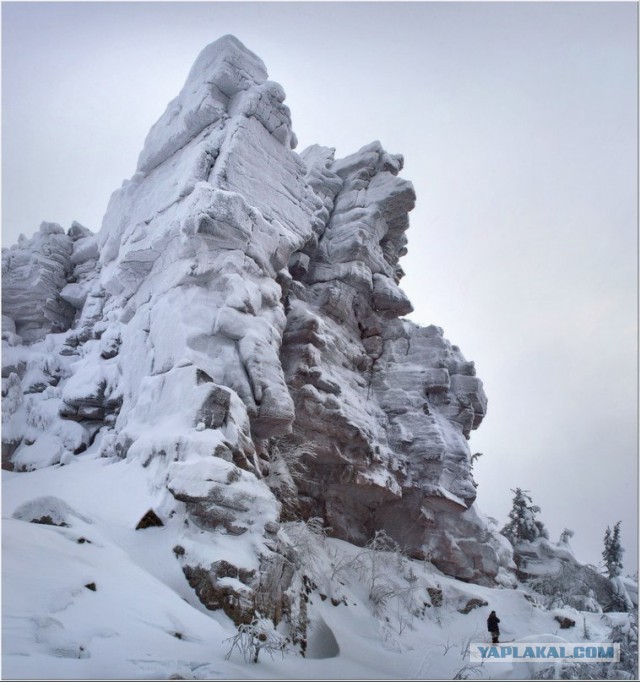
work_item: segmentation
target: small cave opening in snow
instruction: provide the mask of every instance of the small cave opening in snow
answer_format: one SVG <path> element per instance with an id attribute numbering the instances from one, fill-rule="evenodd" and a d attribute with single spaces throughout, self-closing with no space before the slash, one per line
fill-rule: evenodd
<path id="1" fill-rule="evenodd" d="M 340 647 L 331 629 L 326 623 L 322 617 L 319 617 L 310 624 L 308 638 L 306 653 L 306 657 L 312 659 L 321 659 L 337 657 L 340 653 Z"/>

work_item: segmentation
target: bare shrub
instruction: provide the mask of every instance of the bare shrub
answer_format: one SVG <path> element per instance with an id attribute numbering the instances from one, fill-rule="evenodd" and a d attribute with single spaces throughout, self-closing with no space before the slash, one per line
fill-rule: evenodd
<path id="1" fill-rule="evenodd" d="M 235 635 L 223 641 L 230 642 L 230 647 L 224 658 L 228 660 L 236 648 L 242 654 L 245 662 L 258 663 L 259 655 L 262 650 L 270 654 L 273 659 L 273 653 L 280 652 L 284 658 L 289 643 L 286 637 L 277 632 L 272 622 L 268 619 L 258 615 L 250 624 L 240 624 Z"/>
<path id="2" fill-rule="evenodd" d="M 475 677 L 480 677 L 482 674 L 482 664 L 466 664 L 457 670 L 452 679 L 455 680 L 467 680 L 472 679 Z"/>
<path id="3" fill-rule="evenodd" d="M 326 535 L 331 529 L 324 526 L 323 518 L 313 517 L 305 521 L 289 522 L 282 524 L 289 546 L 293 551 L 298 568 L 305 568 L 313 572 L 316 568 L 325 546 Z"/>
<path id="4" fill-rule="evenodd" d="M 334 553 L 332 580 L 352 572 L 368 590 L 368 598 L 375 616 L 381 618 L 387 613 L 395 618 L 400 635 L 408 627 L 412 625 L 413 619 L 419 612 L 417 595 L 421 587 L 409 560 L 405 557 L 399 545 L 382 530 L 378 530 L 367 545 L 354 555 L 339 557 Z"/>

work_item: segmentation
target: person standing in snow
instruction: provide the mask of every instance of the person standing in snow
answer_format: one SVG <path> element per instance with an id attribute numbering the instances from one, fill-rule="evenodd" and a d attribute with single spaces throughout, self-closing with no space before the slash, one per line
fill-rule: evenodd
<path id="1" fill-rule="evenodd" d="M 497 616 L 495 611 L 491 611 L 491 612 L 487 620 L 487 624 L 488 630 L 492 637 L 492 643 L 499 643 L 499 637 L 500 633 L 498 625 L 500 620 Z"/>

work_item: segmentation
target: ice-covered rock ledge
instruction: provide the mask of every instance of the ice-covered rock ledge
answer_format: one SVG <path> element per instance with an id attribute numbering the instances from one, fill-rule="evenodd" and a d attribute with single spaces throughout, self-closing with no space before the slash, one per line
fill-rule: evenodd
<path id="1" fill-rule="evenodd" d="M 164 494 L 164 509 L 184 513 L 189 524 L 222 541 L 215 561 L 188 537 L 177 554 L 187 578 L 207 606 L 224 609 L 237 621 L 246 619 L 257 606 L 264 579 L 279 584 L 272 608 L 282 618 L 296 607 L 277 522 L 297 517 L 321 516 L 336 536 L 361 544 L 382 528 L 414 556 L 428 558 L 443 571 L 469 581 L 510 583 L 513 566 L 510 547 L 476 508 L 468 439 L 485 414 L 487 400 L 473 364 L 433 326 L 422 328 L 402 318 L 412 307 L 399 285 L 414 188 L 400 176 L 404 161 L 375 142 L 339 161 L 331 148 L 313 146 L 299 154 L 282 88 L 269 80 L 263 62 L 230 35 L 208 45 L 197 60 L 182 90 L 149 133 L 133 177 L 114 193 L 97 236 L 75 223 L 68 232 L 45 223 L 36 236 L 3 253 L 3 466 L 22 471 L 60 463 L 70 465 L 85 452 L 140 462 L 148 471 L 148 485 Z M 250 536 L 251 558 L 236 550 Z"/>

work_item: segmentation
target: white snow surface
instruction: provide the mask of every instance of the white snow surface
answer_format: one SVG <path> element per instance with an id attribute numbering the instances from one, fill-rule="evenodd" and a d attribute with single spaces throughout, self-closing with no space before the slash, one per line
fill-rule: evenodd
<path id="1" fill-rule="evenodd" d="M 331 580 L 336 565 L 363 550 L 339 540 L 324 539 L 309 553 L 311 573 L 318 587 L 310 594 L 309 615 L 312 620 L 306 659 L 294 652 L 272 658 L 263 652 L 257 665 L 245 662 L 237 650 L 226 660 L 235 626 L 223 613 L 206 611 L 187 583 L 171 550 L 179 538 L 184 542 L 184 513 L 164 517 L 165 526 L 134 530 L 146 510 L 154 507 L 163 518 L 167 491 L 149 484 L 153 474 L 137 460 L 109 460 L 96 455 L 96 444 L 69 464 L 25 473 L 3 472 L 3 677 L 14 679 L 166 679 L 179 674 L 185 679 L 451 679 L 468 661 L 463 654 L 468 642 L 488 642 L 485 622 L 490 609 L 499 613 L 503 640 L 530 641 L 580 641 L 584 619 L 592 641 L 605 641 L 616 615 L 579 613 L 572 609 L 546 611 L 525 598 L 526 590 L 482 587 L 450 579 L 428 564 L 381 555 L 379 580 L 407 587 L 408 570 L 415 574 L 415 617 L 392 598 L 382 611 L 377 612 L 363 583 L 353 571 L 342 570 Z M 250 567 L 255 555 L 251 533 L 237 537 L 206 534 L 193 526 L 187 537 L 206 562 L 233 555 L 235 563 Z M 531 664 L 484 664 L 474 675 L 480 679 L 530 679 Z M 66 526 L 34 524 L 27 520 L 53 510 Z M 579 623 L 574 630 L 560 630 L 555 615 L 567 615 Z M 442 589 L 442 606 L 430 606 L 426 588 Z M 459 613 L 471 598 L 488 603 L 465 614 Z"/>

